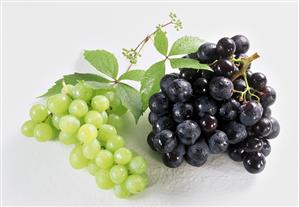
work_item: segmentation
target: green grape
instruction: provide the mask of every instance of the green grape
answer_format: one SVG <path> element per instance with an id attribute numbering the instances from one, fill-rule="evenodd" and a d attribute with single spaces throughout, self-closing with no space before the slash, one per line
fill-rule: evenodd
<path id="1" fill-rule="evenodd" d="M 117 164 L 125 165 L 130 162 L 130 161 L 132 158 L 132 153 L 129 149 L 122 147 L 115 151 L 114 155 L 114 159 Z"/>
<path id="2" fill-rule="evenodd" d="M 100 151 L 101 147 L 100 144 L 97 139 L 93 140 L 92 142 L 83 144 L 83 154 L 86 158 L 90 159 L 94 159 L 99 151 Z"/>
<path id="3" fill-rule="evenodd" d="M 95 176 L 96 172 L 100 169 L 96 164 L 94 161 L 90 161 L 88 165 L 87 164 L 87 169 L 88 171 L 91 175 Z"/>
<path id="4" fill-rule="evenodd" d="M 71 115 L 66 115 L 62 117 L 61 116 L 59 123 L 59 127 L 61 130 L 62 131 L 72 134 L 76 133 L 78 130 L 80 126 L 80 121 L 75 116 Z"/>
<path id="5" fill-rule="evenodd" d="M 91 103 L 92 108 L 95 110 L 96 110 L 100 112 L 107 110 L 109 107 L 109 102 L 108 98 L 104 97 L 106 96 L 100 95 L 96 95 L 98 96 L 93 97 Z"/>
<path id="6" fill-rule="evenodd" d="M 110 151 L 114 152 L 118 149 L 124 146 L 124 141 L 122 137 L 118 135 L 110 137 L 106 143 L 106 149 L 110 150 Z"/>
<path id="7" fill-rule="evenodd" d="M 82 146 L 80 145 L 76 145 L 73 149 L 70 154 L 69 161 L 72 167 L 76 169 L 81 169 L 87 166 L 89 162 L 89 160 L 88 159 L 84 157 L 82 150 Z"/>
<path id="8" fill-rule="evenodd" d="M 98 112 L 93 110 L 88 112 L 87 113 L 84 118 L 85 123 L 94 124 L 92 125 L 96 126 L 96 128 L 99 128 L 103 123 L 103 118 L 101 114 Z"/>
<path id="9" fill-rule="evenodd" d="M 84 116 L 88 111 L 88 107 L 87 103 L 83 100 L 77 99 L 78 100 L 73 100 L 70 105 L 69 108 L 69 113 L 77 117 L 79 117 L 79 118 Z"/>
<path id="10" fill-rule="evenodd" d="M 122 105 L 120 99 L 118 97 L 114 97 L 114 98 L 110 103 L 111 110 L 110 108 L 109 112 L 116 114 L 120 116 L 126 113 L 127 109 L 127 108 Z"/>
<path id="11" fill-rule="evenodd" d="M 108 120 L 108 115 L 106 111 L 104 111 L 100 112 L 100 113 L 103 119 L 103 124 L 107 124 Z"/>
<path id="12" fill-rule="evenodd" d="M 139 175 L 132 175 L 128 176 L 128 177 L 125 182 L 125 185 L 128 191 L 133 194 L 143 191 L 145 187 L 145 181 L 143 177 Z"/>
<path id="13" fill-rule="evenodd" d="M 96 139 L 96 138 L 98 134 L 97 129 L 94 125 L 90 124 L 85 124 L 81 126 L 78 132 L 78 138 L 81 142 L 85 143 L 89 143 Z"/>
<path id="14" fill-rule="evenodd" d="M 72 134 L 65 132 L 61 131 L 59 134 L 59 139 L 62 143 L 66 145 L 75 144 L 78 142 L 76 135 L 77 134 Z"/>
<path id="15" fill-rule="evenodd" d="M 109 124 L 113 126 L 118 129 L 121 129 L 123 125 L 123 123 L 121 117 L 115 114 L 109 114 L 108 120 L 108 124 Z"/>
<path id="16" fill-rule="evenodd" d="M 73 98 L 76 99 L 81 99 L 87 102 L 90 101 L 93 95 L 93 89 L 86 85 L 87 84 L 82 83 L 78 83 L 74 86 L 73 91 Z"/>
<path id="17" fill-rule="evenodd" d="M 47 117 L 48 116 L 48 112 L 47 108 L 44 105 L 40 104 L 36 104 L 32 106 L 30 110 L 30 116 L 33 121 L 37 123 L 43 122 Z"/>
<path id="18" fill-rule="evenodd" d="M 135 174 L 142 174 L 146 172 L 147 170 L 147 163 L 145 159 L 143 157 L 139 156 L 134 156 L 136 157 L 133 157 L 128 166 L 129 170 L 130 173 Z"/>
<path id="19" fill-rule="evenodd" d="M 130 197 L 131 193 L 127 190 L 125 184 L 123 183 L 124 184 L 116 185 L 114 186 L 113 191 L 114 189 L 114 194 L 119 198 L 126 198 Z"/>
<path id="20" fill-rule="evenodd" d="M 115 93 L 111 91 L 109 91 L 103 94 L 105 95 L 103 96 L 107 97 L 110 103 L 114 100 L 115 96 Z"/>
<path id="21" fill-rule="evenodd" d="M 57 128 L 56 130 L 56 126 L 55 128 L 51 121 L 50 120 L 49 125 L 51 126 L 53 134 L 52 132 L 52 139 L 54 140 L 58 138 L 59 138 L 59 134 L 60 132 Z"/>
<path id="22" fill-rule="evenodd" d="M 117 165 L 113 166 L 110 170 L 110 177 L 113 183 L 118 184 L 119 184 L 123 183 L 128 176 L 128 171 L 126 167 L 122 165 Z"/>
<path id="23" fill-rule="evenodd" d="M 109 138 L 114 136 L 118 134 L 117 133 L 116 129 L 112 126 L 107 124 L 104 124 L 100 126 L 98 131 L 98 135 L 99 141 L 106 143 Z"/>
<path id="24" fill-rule="evenodd" d="M 41 124 L 37 124 L 34 128 L 34 136 L 38 141 L 43 142 L 49 140 L 53 138 L 53 131 L 50 125 L 45 123 L 39 123 Z"/>
<path id="25" fill-rule="evenodd" d="M 68 84 L 64 86 L 61 91 L 62 94 L 65 94 L 70 96 L 73 97 L 73 94 L 74 86 L 70 84 Z"/>
<path id="26" fill-rule="evenodd" d="M 97 155 L 95 159 L 95 161 L 97 165 L 98 166 L 102 169 L 108 169 L 112 167 L 114 161 L 113 159 L 113 155 L 110 151 L 106 150 L 100 150 Z"/>
<path id="27" fill-rule="evenodd" d="M 27 120 L 29 121 L 24 122 L 21 128 L 21 131 L 24 136 L 29 137 L 33 137 L 34 135 L 34 129 L 36 125 L 37 124 L 33 121 L 31 120 Z"/>
<path id="28" fill-rule="evenodd" d="M 95 176 L 96 180 L 97 186 L 102 189 L 110 189 L 114 187 L 114 183 L 111 181 L 109 173 L 109 170 L 105 169 L 100 169 L 96 174 Z"/>
<path id="29" fill-rule="evenodd" d="M 58 129 L 60 129 L 59 126 L 59 122 L 61 118 L 62 117 L 54 114 L 51 119 L 52 121 L 53 126 Z"/>
<path id="30" fill-rule="evenodd" d="M 63 115 L 67 113 L 68 111 L 69 106 L 71 102 L 71 98 L 69 96 L 62 94 L 57 94 L 48 98 L 47 105 L 48 108 L 51 113 L 58 115 Z"/>

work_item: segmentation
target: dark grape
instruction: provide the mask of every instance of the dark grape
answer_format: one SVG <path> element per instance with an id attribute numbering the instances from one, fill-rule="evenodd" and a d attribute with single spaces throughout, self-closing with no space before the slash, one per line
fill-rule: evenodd
<path id="1" fill-rule="evenodd" d="M 212 97 L 216 100 L 220 100 L 218 101 L 230 99 L 233 93 L 233 88 L 234 90 L 233 84 L 231 80 L 222 76 L 220 76 L 212 79 L 209 85 L 209 92 Z"/>
<path id="2" fill-rule="evenodd" d="M 269 155 L 271 151 L 271 146 L 268 140 L 266 139 L 262 139 L 263 145 L 263 146 L 260 152 L 261 152 L 265 157 Z"/>
<path id="3" fill-rule="evenodd" d="M 207 133 L 208 133 L 212 132 L 216 130 L 218 126 L 218 122 L 215 116 L 214 116 L 207 114 L 203 116 L 199 121 L 199 125 L 202 130 Z"/>
<path id="4" fill-rule="evenodd" d="M 250 152 L 257 152 L 261 150 L 263 146 L 263 144 L 262 140 L 261 140 L 257 138 L 253 138 L 251 137 L 247 139 L 242 142 L 242 147 L 245 151 L 249 153 Z"/>
<path id="5" fill-rule="evenodd" d="M 217 54 L 216 45 L 213 43 L 207 43 L 209 42 L 202 44 L 199 48 L 197 52 L 197 55 L 198 59 L 201 63 L 205 63 L 208 64 L 212 63 L 216 60 L 218 55 Z"/>
<path id="6" fill-rule="evenodd" d="M 228 138 L 226 134 L 222 131 L 218 130 L 216 130 L 208 140 L 208 144 L 210 151 L 214 154 L 216 154 L 221 153 L 226 151 L 229 145 Z"/>
<path id="7" fill-rule="evenodd" d="M 240 35 L 236 35 L 232 37 L 232 39 L 235 43 L 236 47 L 235 54 L 237 54 L 246 53 L 249 49 L 249 41 L 246 36 Z"/>
<path id="8" fill-rule="evenodd" d="M 261 93 L 260 97 L 260 101 L 262 105 L 264 108 L 268 107 L 274 103 L 276 99 L 276 92 L 272 87 L 268 86 L 267 86 L 260 91 Z"/>
<path id="9" fill-rule="evenodd" d="M 228 153 L 229 157 L 233 160 L 239 162 L 243 161 L 243 160 L 247 153 L 245 151 L 240 145 L 241 144 L 232 145 L 231 143 L 229 146 Z"/>
<path id="10" fill-rule="evenodd" d="M 155 113 L 151 112 L 150 111 L 148 118 L 148 119 L 151 125 L 152 124 L 153 125 L 161 116 Z"/>
<path id="11" fill-rule="evenodd" d="M 263 112 L 263 108 L 261 104 L 255 101 L 251 101 L 244 104 L 240 107 L 240 118 L 239 116 L 241 123 L 242 123 L 247 126 L 251 126 L 255 124 L 261 119 Z"/>
<path id="12" fill-rule="evenodd" d="M 211 115 L 215 115 L 217 111 L 217 105 L 215 101 L 206 96 L 202 96 L 202 97 L 197 98 L 194 103 L 194 108 L 197 113 L 197 114 L 199 117 L 203 117 L 206 113 Z"/>
<path id="13" fill-rule="evenodd" d="M 272 124 L 272 128 L 269 135 L 265 138 L 270 139 L 276 138 L 279 134 L 280 132 L 280 127 L 279 123 L 275 118 L 271 117 L 270 120 Z"/>
<path id="14" fill-rule="evenodd" d="M 270 118 L 272 113 L 270 108 L 268 107 L 266 108 L 264 108 L 263 113 L 263 117 Z"/>
<path id="15" fill-rule="evenodd" d="M 153 145 L 156 150 L 162 153 L 168 153 L 174 150 L 177 145 L 177 139 L 173 132 L 169 130 L 164 130 L 158 133 L 157 133 L 153 139 Z"/>
<path id="16" fill-rule="evenodd" d="M 213 69 L 216 76 L 220 76 L 231 77 L 231 76 L 234 72 L 238 71 L 238 69 L 232 62 L 227 59 L 219 59 L 214 65 L 213 63 L 212 69 Z"/>
<path id="17" fill-rule="evenodd" d="M 264 170 L 266 163 L 266 162 L 265 158 L 263 154 L 258 152 L 254 152 L 256 153 L 249 153 L 245 156 L 243 160 L 243 164 L 246 170 L 249 172 L 254 174 L 259 173 Z"/>
<path id="18" fill-rule="evenodd" d="M 272 123 L 270 119 L 266 118 L 262 118 L 258 123 L 253 126 L 252 125 L 252 129 L 256 136 L 263 137 L 268 136 L 270 133 L 272 129 Z"/>
<path id="19" fill-rule="evenodd" d="M 266 76 L 262 73 L 258 73 L 260 72 L 256 73 L 253 73 L 248 80 L 250 86 L 259 91 L 263 89 L 267 84 L 267 80 Z"/>
<path id="20" fill-rule="evenodd" d="M 224 120 L 229 121 L 235 120 L 237 118 L 239 111 L 240 103 L 234 99 L 231 99 L 226 102 L 222 104 L 222 105 L 219 109 L 219 113 L 218 113 L 220 117 Z"/>
<path id="21" fill-rule="evenodd" d="M 191 98 L 192 94 L 192 88 L 191 84 L 187 81 L 183 79 L 176 79 L 170 83 L 169 86 L 166 91 L 165 90 L 167 96 L 171 101 L 176 102 L 185 102 L 189 100 Z"/>
<path id="22" fill-rule="evenodd" d="M 207 145 L 203 142 L 196 142 L 196 143 L 188 147 L 187 152 L 185 156 L 185 159 L 190 165 L 198 167 L 202 166 L 207 160 L 208 156 L 208 154 L 209 150 Z"/>
<path id="23" fill-rule="evenodd" d="M 152 150 L 157 151 L 154 146 L 153 141 L 153 140 L 155 136 L 156 135 L 152 132 L 151 132 L 148 134 L 147 141 L 148 144 Z"/>
<path id="24" fill-rule="evenodd" d="M 233 55 L 236 49 L 236 47 L 235 43 L 231 38 L 225 37 L 223 38 L 221 38 L 218 42 L 216 46 L 216 49 L 219 56 L 224 57 L 229 57 Z"/>
<path id="25" fill-rule="evenodd" d="M 195 69 L 184 68 L 180 69 L 180 78 L 182 78 L 188 81 L 188 82 L 192 82 L 197 79 L 200 75 L 196 69 Z"/>
<path id="26" fill-rule="evenodd" d="M 191 104 L 187 103 L 178 102 L 174 104 L 172 111 L 172 116 L 174 120 L 175 121 L 179 123 L 183 122 L 183 121 L 191 118 L 193 114 L 193 106 Z"/>
<path id="27" fill-rule="evenodd" d="M 244 140 L 247 136 L 247 132 L 246 127 L 242 124 L 235 121 L 231 121 L 226 125 L 224 126 L 223 131 L 227 134 L 229 142 L 229 143 L 234 144 L 238 143 Z"/>
<path id="28" fill-rule="evenodd" d="M 206 94 L 206 93 L 208 89 L 208 82 L 206 78 L 205 78 L 199 77 L 201 78 L 197 78 L 192 84 L 193 94 L 196 96 L 198 96 Z"/>
<path id="29" fill-rule="evenodd" d="M 178 137 L 181 142 L 182 143 L 186 145 L 190 145 L 195 143 L 198 138 L 199 138 L 201 134 L 201 130 L 197 123 L 191 120 L 186 120 L 178 125 L 176 131 Z"/>
<path id="30" fill-rule="evenodd" d="M 174 121 L 170 118 L 172 117 L 167 116 L 163 116 L 159 118 L 153 125 L 153 129 L 154 133 L 156 133 L 166 129 L 173 130 L 175 127 Z"/>
<path id="31" fill-rule="evenodd" d="M 149 101 L 149 107 L 152 112 L 159 114 L 163 114 L 167 112 L 168 111 L 169 103 L 168 99 L 164 94 L 160 92 L 161 93 L 157 93 L 152 96 L 151 97 Z"/>
<path id="32" fill-rule="evenodd" d="M 161 91 L 164 93 L 166 93 L 167 90 L 169 86 L 172 81 L 179 78 L 179 75 L 175 73 L 170 73 L 172 74 L 167 74 L 161 79 L 160 84 Z"/>

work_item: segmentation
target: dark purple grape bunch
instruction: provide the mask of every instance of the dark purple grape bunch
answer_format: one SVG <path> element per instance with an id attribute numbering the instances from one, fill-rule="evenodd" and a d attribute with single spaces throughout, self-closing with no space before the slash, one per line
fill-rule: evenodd
<path id="1" fill-rule="evenodd" d="M 175 73 L 167 74 L 160 81 L 161 92 L 154 94 L 149 101 L 149 121 L 152 126 L 152 131 L 148 136 L 147 141 L 152 150 L 161 153 L 163 162 L 167 167 L 174 168 L 178 167 L 185 161 L 193 166 L 200 167 L 207 161 L 209 154 L 227 153 L 232 160 L 242 162 L 246 170 L 251 173 L 259 173 L 264 169 L 266 162 L 265 157 L 269 155 L 271 151 L 269 140 L 277 137 L 280 130 L 279 122 L 271 116 L 270 106 L 275 102 L 276 96 L 275 90 L 267 84 L 267 79 L 263 73 L 251 73 L 251 62 L 246 53 L 249 48 L 249 41 L 244 35 L 237 35 L 231 38 L 221 38 L 217 44 L 205 43 L 200 46 L 197 53 L 189 54 L 188 58 L 197 59 L 200 63 L 209 64 L 213 71 L 181 68 L 179 74 Z"/>

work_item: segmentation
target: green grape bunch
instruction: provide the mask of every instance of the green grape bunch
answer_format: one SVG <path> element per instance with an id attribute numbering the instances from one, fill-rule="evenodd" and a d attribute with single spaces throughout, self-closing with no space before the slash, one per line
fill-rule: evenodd
<path id="1" fill-rule="evenodd" d="M 148 184 L 147 172 L 147 163 L 144 158 L 134 153 L 129 149 L 125 147 L 125 141 L 117 132 L 122 126 L 122 117 L 123 111 L 120 100 L 116 97 L 114 91 L 108 91 L 103 93 L 99 93 L 82 81 L 74 85 L 64 83 L 60 93 L 48 97 L 45 105 L 39 103 L 32 106 L 29 113 L 31 119 L 24 122 L 21 128 L 22 134 L 27 137 L 35 137 L 38 141 L 43 142 L 58 139 L 62 144 L 74 146 L 69 157 L 69 161 L 72 167 L 76 169 L 81 169 L 86 168 L 89 173 L 94 176 L 98 187 L 102 189 L 112 189 L 117 197 L 122 198 L 127 198 L 144 190 Z"/>

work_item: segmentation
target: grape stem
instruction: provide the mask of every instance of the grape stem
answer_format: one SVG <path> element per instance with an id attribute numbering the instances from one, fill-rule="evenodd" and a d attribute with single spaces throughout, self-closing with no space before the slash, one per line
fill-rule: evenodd
<path id="1" fill-rule="evenodd" d="M 155 31 L 148 35 L 135 47 L 134 52 L 137 52 L 137 54 L 141 54 L 140 53 L 146 44 L 156 32 L 162 28 L 163 28 L 169 25 L 174 24 L 172 21 L 170 21 L 158 27 Z M 132 63 L 131 62 L 126 71 L 127 72 L 128 72 L 134 64 Z"/>
<path id="2" fill-rule="evenodd" d="M 233 92 L 238 93 L 241 95 L 239 99 L 241 101 L 247 102 L 247 93 L 249 94 L 249 98 L 253 97 L 257 99 L 257 101 L 260 101 L 260 98 L 256 95 L 254 94 L 255 90 L 251 87 L 249 85 L 247 77 L 247 73 L 248 67 L 252 61 L 253 61 L 260 57 L 258 54 L 259 53 L 254 53 L 254 54 L 246 58 L 234 59 L 234 61 L 242 64 L 242 68 L 231 77 L 232 82 L 233 81 L 242 76 L 243 76 L 244 82 L 245 80 L 246 87 L 244 91 L 233 90 Z"/>

